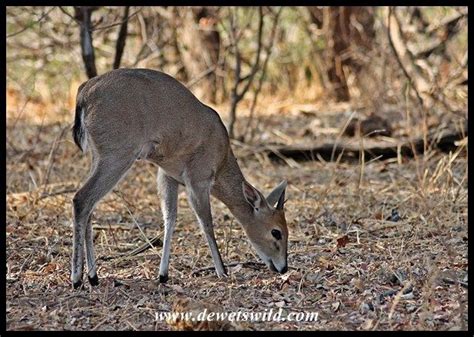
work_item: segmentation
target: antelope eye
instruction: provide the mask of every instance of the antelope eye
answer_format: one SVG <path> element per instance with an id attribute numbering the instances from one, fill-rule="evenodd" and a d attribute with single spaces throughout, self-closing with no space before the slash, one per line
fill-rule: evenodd
<path id="1" fill-rule="evenodd" d="M 279 230 L 273 229 L 271 232 L 272 235 L 275 239 L 280 240 L 281 240 L 281 232 Z"/>

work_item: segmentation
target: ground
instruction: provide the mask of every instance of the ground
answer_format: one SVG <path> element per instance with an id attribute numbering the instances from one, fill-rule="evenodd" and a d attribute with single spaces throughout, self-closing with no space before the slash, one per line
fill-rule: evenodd
<path id="1" fill-rule="evenodd" d="M 212 269 L 199 270 L 213 265 L 210 252 L 182 190 L 179 196 L 178 220 L 172 247 L 170 278 L 167 284 L 156 283 L 161 251 L 158 247 L 136 256 L 116 257 L 143 244 L 145 240 L 163 232 L 155 181 L 156 167 L 146 162 L 137 162 L 127 176 L 97 207 L 93 220 L 100 286 L 73 291 L 69 279 L 72 231 L 71 222 L 71 198 L 87 174 L 90 158 L 80 153 L 72 141 L 68 121 L 38 122 L 22 118 L 7 120 L 7 196 L 6 257 L 7 261 L 6 306 L 7 330 L 170 330 L 179 327 L 176 322 L 157 319 L 160 312 L 169 312 L 195 303 L 220 311 L 265 312 L 282 310 L 284 318 L 290 312 L 317 313 L 317 320 L 312 322 L 242 322 L 241 328 L 259 330 L 467 330 L 467 164 L 466 145 L 450 155 L 432 150 L 424 156 L 367 162 L 272 162 L 252 147 L 233 141 L 233 147 L 243 172 L 250 182 L 266 194 L 284 178 L 289 181 L 285 209 L 289 230 L 289 271 L 283 275 L 273 273 L 260 264 L 242 229 L 224 205 L 216 200 L 212 201 L 217 240 L 224 262 L 233 264 L 228 279 L 218 279 Z M 322 122 L 314 123 L 318 114 L 307 113 L 309 109 L 280 109 L 280 113 L 263 118 L 257 131 L 261 141 L 285 143 L 302 136 L 310 143 L 315 136 L 303 132 L 304 126 L 312 124 L 327 132 L 321 137 L 336 138 L 338 132 L 325 114 L 320 118 Z"/>

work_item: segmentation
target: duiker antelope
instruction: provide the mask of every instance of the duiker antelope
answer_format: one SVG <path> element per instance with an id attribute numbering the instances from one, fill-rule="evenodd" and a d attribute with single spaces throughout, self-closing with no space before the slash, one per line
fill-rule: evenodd
<path id="1" fill-rule="evenodd" d="M 74 223 L 71 280 L 75 288 L 81 286 L 85 252 L 90 285 L 98 285 L 91 221 L 91 214 L 96 205 L 120 180 L 136 160 L 143 159 L 152 162 L 158 166 L 157 180 L 165 229 L 159 275 L 160 282 L 167 282 L 171 240 L 177 216 L 178 185 L 185 185 L 189 202 L 207 239 L 218 277 L 225 277 L 226 273 L 214 235 L 210 203 L 210 194 L 222 201 L 239 221 L 258 255 L 272 271 L 283 273 L 287 272 L 287 245 L 288 231 L 283 208 L 285 195 L 286 180 L 279 184 L 266 198 L 255 188 L 245 180 L 230 146 L 228 134 L 218 114 L 211 108 L 203 104 L 182 84 L 170 76 L 160 72 L 147 69 L 118 69 L 93 78 L 82 84 L 78 89 L 73 136 L 75 142 L 84 153 L 89 148 L 92 155 L 91 171 L 87 180 L 73 198 Z"/>

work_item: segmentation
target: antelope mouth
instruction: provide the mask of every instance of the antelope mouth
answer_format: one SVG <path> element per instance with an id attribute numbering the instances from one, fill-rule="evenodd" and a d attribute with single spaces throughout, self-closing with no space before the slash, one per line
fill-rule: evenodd
<path id="1" fill-rule="evenodd" d="M 267 260 L 267 263 L 266 263 L 268 267 L 271 271 L 279 273 L 277 272 L 279 272 L 271 260 Z"/>
<path id="2" fill-rule="evenodd" d="M 272 260 L 267 260 L 267 265 L 270 270 L 277 273 L 284 274 L 288 271 L 288 268 L 286 264 L 285 265 L 283 268 L 279 269 L 276 267 Z"/>

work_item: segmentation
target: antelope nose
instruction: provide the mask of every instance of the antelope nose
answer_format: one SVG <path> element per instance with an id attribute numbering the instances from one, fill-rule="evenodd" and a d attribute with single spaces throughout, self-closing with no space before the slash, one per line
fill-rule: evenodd
<path id="1" fill-rule="evenodd" d="M 286 264 L 279 272 L 279 273 L 283 274 L 287 272 L 288 268 Z"/>

